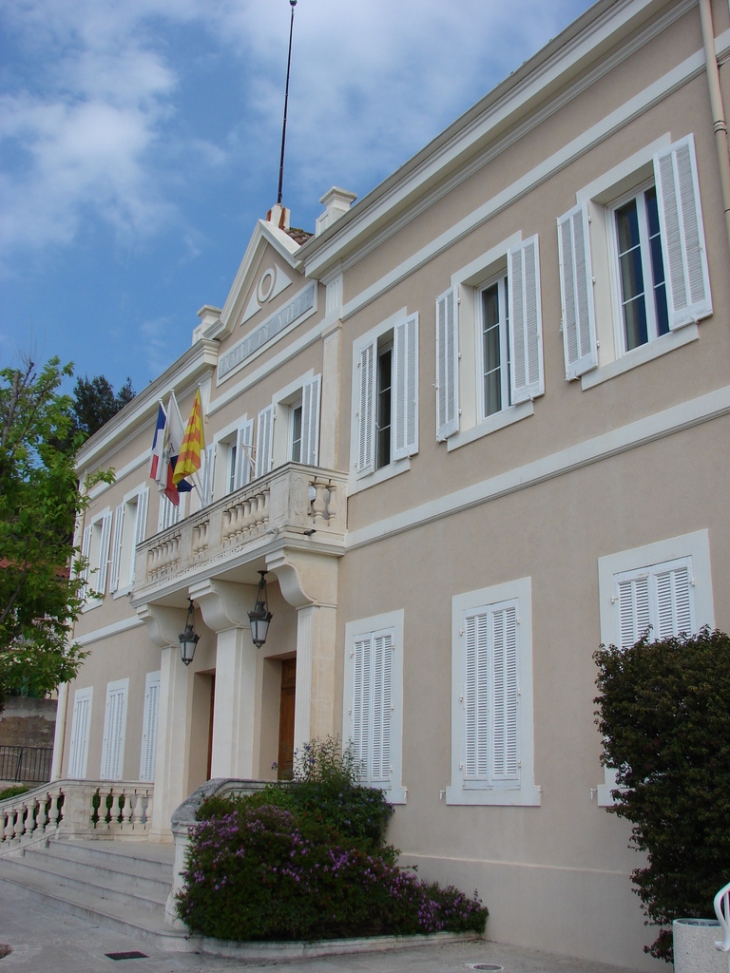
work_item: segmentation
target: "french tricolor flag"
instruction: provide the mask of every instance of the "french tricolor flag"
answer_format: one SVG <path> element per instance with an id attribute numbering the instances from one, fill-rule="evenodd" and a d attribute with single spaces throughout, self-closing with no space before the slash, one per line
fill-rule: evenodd
<path id="1" fill-rule="evenodd" d="M 157 482 L 164 456 L 164 434 L 167 418 L 163 405 L 159 402 L 158 412 L 151 454 L 149 476 Z"/>

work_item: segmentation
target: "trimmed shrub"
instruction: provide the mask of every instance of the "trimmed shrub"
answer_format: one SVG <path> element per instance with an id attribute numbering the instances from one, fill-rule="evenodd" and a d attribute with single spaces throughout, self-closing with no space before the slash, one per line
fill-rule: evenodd
<path id="1" fill-rule="evenodd" d="M 24 794 L 29 790 L 29 787 L 25 785 L 12 785 L 4 789 L 0 790 L 0 801 L 4 800 Z"/>
<path id="2" fill-rule="evenodd" d="M 603 764 L 618 768 L 617 781 L 621 789 L 613 792 L 617 803 L 607 810 L 633 822 L 632 843 L 647 854 L 648 865 L 631 873 L 649 924 L 661 927 L 657 939 L 646 951 L 659 958 L 672 962 L 672 920 L 684 917 L 704 918 L 713 916 L 713 896 L 730 879 L 730 832 L 727 821 L 730 793 L 730 639 L 727 634 L 705 628 L 696 636 L 650 642 L 647 635 L 628 650 L 602 646 L 595 656 L 599 669 L 597 723 L 604 738 Z"/>

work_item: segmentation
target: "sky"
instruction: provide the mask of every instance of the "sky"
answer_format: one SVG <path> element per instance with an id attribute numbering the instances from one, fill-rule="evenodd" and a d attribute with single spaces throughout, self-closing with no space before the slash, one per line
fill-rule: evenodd
<path id="1" fill-rule="evenodd" d="M 276 201 L 291 6 L 287 0 L 0 0 L 0 368 L 28 355 L 41 362 L 56 354 L 82 376 L 105 375 L 118 390 L 128 376 L 138 392 L 190 346 L 197 310 L 205 304 L 222 307 L 255 224 Z M 290 208 L 292 225 L 312 231 L 325 191 L 335 184 L 364 196 L 592 4 L 586 0 L 299 0 L 295 12 L 283 201 Z"/>

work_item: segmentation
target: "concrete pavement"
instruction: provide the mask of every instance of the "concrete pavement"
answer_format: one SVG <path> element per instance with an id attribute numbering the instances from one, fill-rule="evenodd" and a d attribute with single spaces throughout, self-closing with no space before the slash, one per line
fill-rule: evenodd
<path id="1" fill-rule="evenodd" d="M 237 970 L 256 973 L 281 965 L 283 973 L 407 973 L 468 973 L 472 964 L 487 964 L 503 968 L 506 973 L 631 973 L 618 967 L 567 959 L 540 952 L 487 942 L 436 945 L 396 951 L 302 959 L 278 963 L 248 962 L 189 953 L 168 953 L 145 941 L 137 941 L 104 928 L 93 921 L 68 914 L 46 900 L 17 886 L 0 881 L 0 944 L 8 944 L 13 951 L 0 960 L 0 973 L 155 973 L 232 973 Z M 138 951 L 147 955 L 143 958 L 114 960 L 105 954 Z"/>

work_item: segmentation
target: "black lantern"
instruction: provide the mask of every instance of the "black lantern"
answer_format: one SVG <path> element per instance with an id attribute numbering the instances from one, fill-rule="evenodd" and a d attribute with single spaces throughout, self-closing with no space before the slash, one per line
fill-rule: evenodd
<path id="1" fill-rule="evenodd" d="M 258 585 L 256 603 L 254 609 L 248 613 L 250 624 L 252 639 L 255 645 L 259 648 L 265 643 L 267 635 L 269 624 L 273 616 L 268 609 L 268 605 L 266 591 L 266 583 L 265 579 L 266 571 L 258 571 L 261 577 Z"/>
<path id="2" fill-rule="evenodd" d="M 200 637 L 194 630 L 193 624 L 194 620 L 194 611 L 192 599 L 189 599 L 189 605 L 184 632 L 179 635 L 181 655 L 183 663 L 188 666 L 193 659 L 196 647 Z"/>

